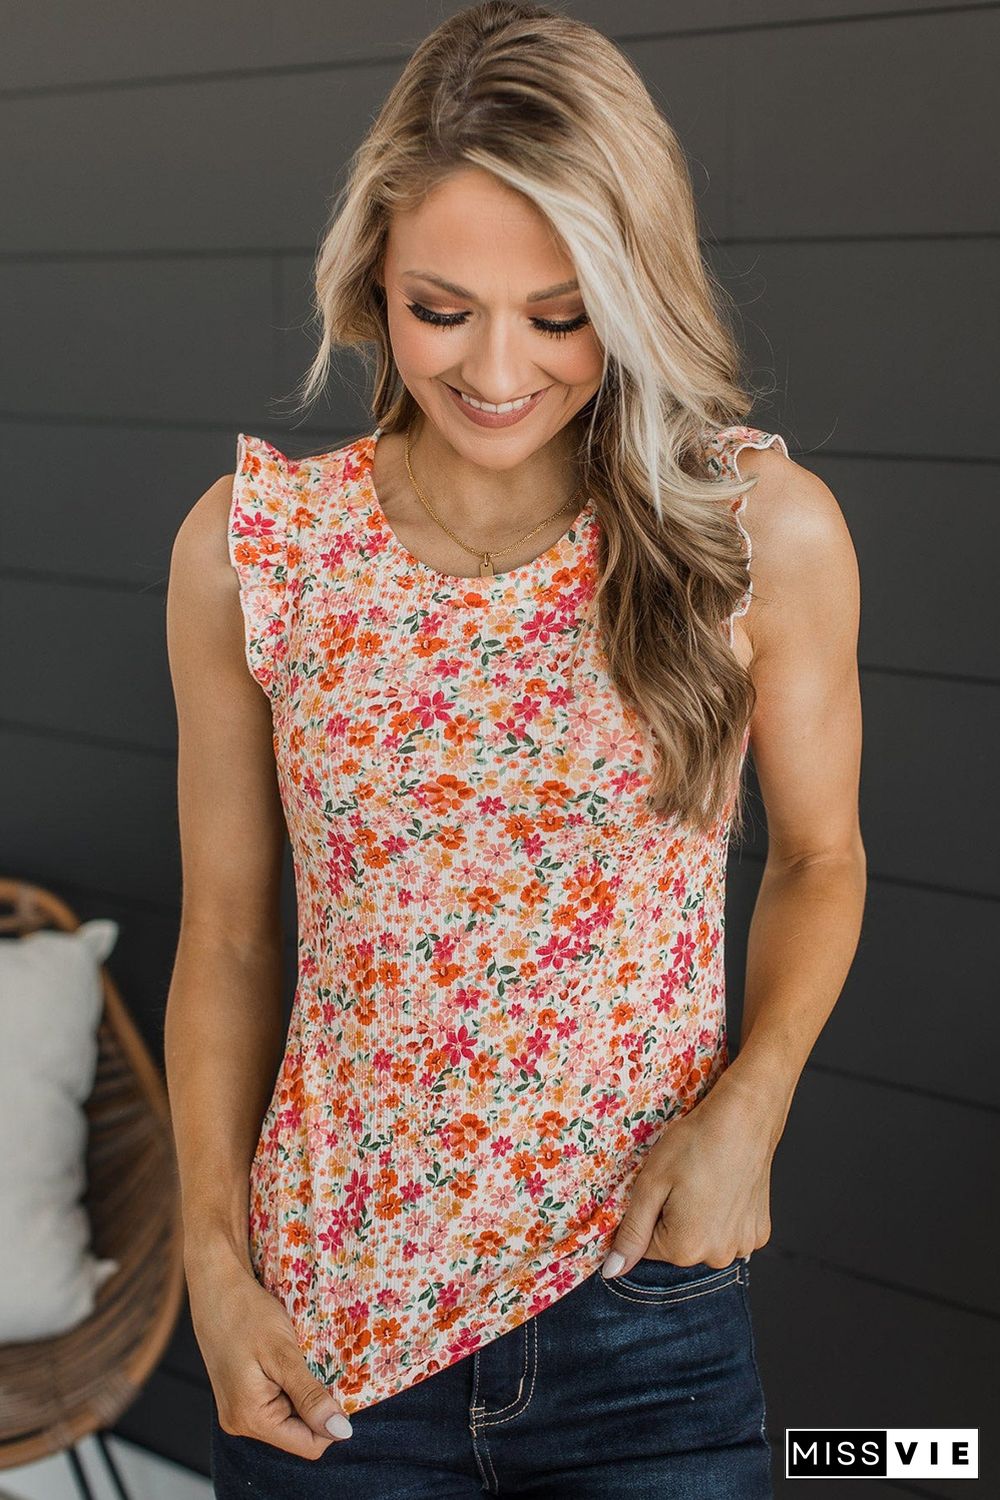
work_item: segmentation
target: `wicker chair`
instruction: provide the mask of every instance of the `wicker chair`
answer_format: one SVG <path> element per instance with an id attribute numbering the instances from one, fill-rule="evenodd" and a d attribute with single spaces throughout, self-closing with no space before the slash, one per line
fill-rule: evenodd
<path id="1" fill-rule="evenodd" d="M 106 1441 L 106 1431 L 137 1397 L 159 1361 L 175 1327 L 185 1291 L 179 1193 L 166 1090 L 162 1078 L 106 969 L 102 969 L 104 1008 L 98 1035 L 98 1057 L 94 1086 L 86 1107 L 89 1125 L 85 1203 L 91 1220 L 93 1253 L 118 1260 L 120 1268 L 98 1289 L 93 1314 L 71 1331 L 52 1338 L 0 1345 L 0 1471 L 65 1451 L 81 1494 L 93 1499 L 75 1444 L 94 1434 L 119 1494 L 128 1496 Z M 70 932 L 81 924 L 73 912 L 53 893 L 21 881 L 0 878 L 0 907 L 0 933 L 18 935 L 47 926 Z"/>

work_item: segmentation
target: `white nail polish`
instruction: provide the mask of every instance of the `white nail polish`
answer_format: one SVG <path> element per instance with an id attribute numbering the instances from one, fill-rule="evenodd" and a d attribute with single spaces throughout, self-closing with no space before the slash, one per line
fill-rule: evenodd
<path id="1" fill-rule="evenodd" d="M 353 1430 L 350 1422 L 344 1414 L 336 1413 L 325 1424 L 328 1432 L 334 1437 L 341 1439 L 348 1438 L 352 1435 Z"/>
<path id="2" fill-rule="evenodd" d="M 625 1265 L 625 1256 L 616 1251 L 611 1251 L 602 1264 L 601 1272 L 605 1279 L 617 1276 Z"/>

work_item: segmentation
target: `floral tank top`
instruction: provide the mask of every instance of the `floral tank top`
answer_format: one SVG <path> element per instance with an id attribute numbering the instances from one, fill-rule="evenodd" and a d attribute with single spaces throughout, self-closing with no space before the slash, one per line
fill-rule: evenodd
<path id="1" fill-rule="evenodd" d="M 277 778 L 291 844 L 299 922 L 297 982 L 287 1042 L 250 1170 L 248 1236 L 255 1275 L 286 1307 L 309 1368 L 352 1413 L 417 1383 L 546 1308 L 597 1271 L 614 1237 L 638 1169 L 667 1121 L 693 1107 L 728 1064 L 723 957 L 725 874 L 730 810 L 706 836 L 648 810 L 649 768 L 640 727 L 613 687 L 588 608 L 597 580 L 599 519 L 590 501 L 557 543 L 528 564 L 486 578 L 446 576 L 410 555 L 387 523 L 371 478 L 378 430 L 319 457 L 292 459 L 261 438 L 239 433 L 228 555 L 238 575 L 248 669 L 270 699 Z M 707 472 L 734 476 L 739 449 L 787 445 L 780 436 L 741 425 L 705 435 Z"/>

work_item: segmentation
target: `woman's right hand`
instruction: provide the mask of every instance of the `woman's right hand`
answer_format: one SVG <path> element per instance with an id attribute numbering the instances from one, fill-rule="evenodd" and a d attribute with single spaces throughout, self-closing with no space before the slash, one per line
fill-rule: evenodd
<path id="1" fill-rule="evenodd" d="M 317 1460 L 333 1441 L 351 1436 L 349 1420 L 335 1397 L 311 1372 L 298 1345 L 292 1322 L 282 1304 L 256 1280 L 251 1271 L 235 1259 L 221 1266 L 186 1273 L 192 1322 L 212 1388 L 222 1429 L 231 1435 L 249 1436 L 299 1456 Z"/>

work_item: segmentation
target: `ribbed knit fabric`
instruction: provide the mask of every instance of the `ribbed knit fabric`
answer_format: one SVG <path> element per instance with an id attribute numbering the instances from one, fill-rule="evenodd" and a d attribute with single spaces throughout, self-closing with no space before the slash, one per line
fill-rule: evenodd
<path id="1" fill-rule="evenodd" d="M 646 1153 L 670 1118 L 690 1110 L 728 1064 L 722 936 L 730 810 L 707 837 L 647 810 L 648 764 L 640 727 L 611 684 L 596 628 L 586 614 L 596 582 L 599 520 L 590 502 L 559 541 L 531 563 L 486 579 L 448 576 L 415 559 L 390 530 L 371 480 L 378 431 L 322 456 L 293 460 L 263 439 L 239 433 L 228 547 L 240 584 L 248 668 L 270 699 L 278 780 L 292 848 L 298 907 L 298 979 L 287 1045 L 251 1166 L 249 1240 L 256 1275 L 287 1309 L 309 1367 L 355 1412 L 421 1381 L 542 1310 L 599 1269 Z M 740 425 L 707 437 L 707 472 L 731 475 L 742 447 L 787 446 L 780 436 Z"/>

